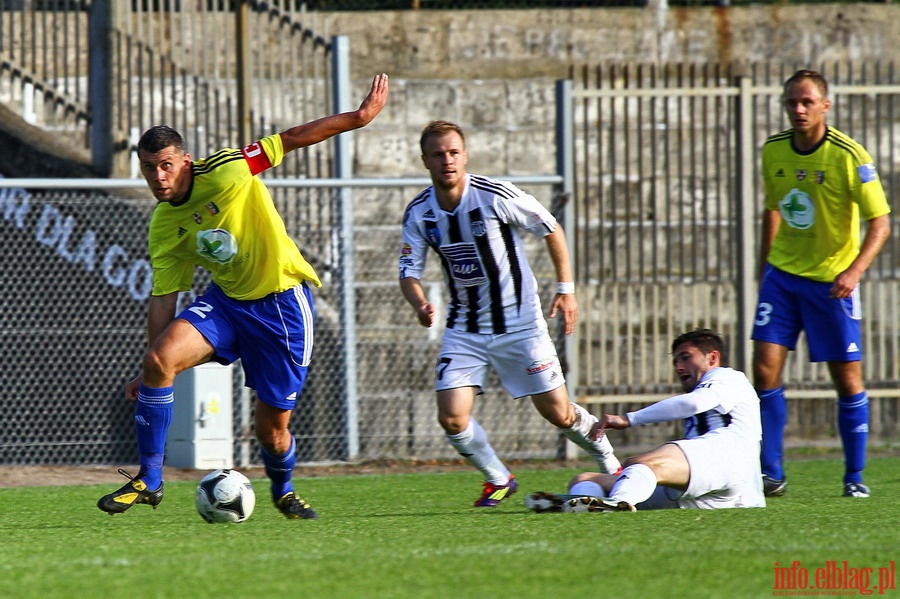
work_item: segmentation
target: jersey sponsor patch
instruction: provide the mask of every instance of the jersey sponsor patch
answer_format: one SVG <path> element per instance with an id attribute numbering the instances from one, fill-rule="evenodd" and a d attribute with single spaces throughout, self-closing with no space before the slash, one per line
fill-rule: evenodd
<path id="1" fill-rule="evenodd" d="M 407 243 L 402 244 L 400 256 L 399 261 L 401 268 L 407 268 L 413 266 L 412 254 L 412 247 Z"/>
<path id="2" fill-rule="evenodd" d="M 222 229 L 215 229 L 197 232 L 197 252 L 206 259 L 223 264 L 227 264 L 234 258 L 237 253 L 238 246 L 235 238 L 229 231 Z"/>
<path id="3" fill-rule="evenodd" d="M 556 366 L 557 360 L 553 358 L 548 358 L 546 359 L 533 361 L 526 369 L 527 375 L 534 375 L 543 372 Z"/>
<path id="4" fill-rule="evenodd" d="M 861 183 L 866 183 L 874 181 L 877 179 L 877 170 L 874 164 L 870 163 L 866 163 L 868 164 L 861 165 L 857 167 L 857 172 L 860 179 Z"/>
<path id="5" fill-rule="evenodd" d="M 458 243 L 442 246 L 441 251 L 448 261 L 452 275 L 457 282 L 464 287 L 469 287 L 484 284 L 487 280 L 483 267 L 479 259 L 475 246 L 469 243 Z"/>
<path id="6" fill-rule="evenodd" d="M 425 226 L 425 236 L 428 244 L 437 251 L 441 243 L 441 235 L 440 230 L 436 222 L 432 221 L 426 221 Z"/>
<path id="7" fill-rule="evenodd" d="M 803 230 L 810 228 L 815 223 L 815 206 L 810 196 L 801 190 L 794 188 L 783 198 L 779 204 L 781 217 L 793 228 Z"/>

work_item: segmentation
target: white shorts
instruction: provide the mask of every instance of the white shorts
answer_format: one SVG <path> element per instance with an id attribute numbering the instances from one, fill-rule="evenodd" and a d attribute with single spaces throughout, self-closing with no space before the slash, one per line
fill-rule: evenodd
<path id="1" fill-rule="evenodd" d="M 671 441 L 683 451 L 690 467 L 690 481 L 687 488 L 678 500 L 680 507 L 706 509 L 753 507 L 765 507 L 759 456 L 759 444 L 750 444 L 724 427 L 694 439 Z"/>
<path id="2" fill-rule="evenodd" d="M 436 367 L 435 384 L 436 391 L 472 386 L 477 387 L 482 394 L 490 367 L 495 370 L 504 388 L 516 398 L 548 392 L 565 384 L 555 345 L 545 328 L 537 328 L 498 335 L 467 333 L 451 329 L 445 329 Z"/>

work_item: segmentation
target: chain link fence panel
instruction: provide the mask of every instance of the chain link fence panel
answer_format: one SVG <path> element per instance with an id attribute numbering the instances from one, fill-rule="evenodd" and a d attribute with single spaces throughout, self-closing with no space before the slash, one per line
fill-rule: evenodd
<path id="1" fill-rule="evenodd" d="M 134 464 L 137 459 L 132 403 L 124 401 L 124 384 L 138 373 L 146 341 L 146 306 L 152 278 L 146 247 L 146 228 L 155 200 L 121 192 L 0 189 L 0 420 L 0 464 Z M 433 389 L 434 365 L 440 341 L 440 325 L 430 330 L 420 327 L 398 289 L 397 268 L 402 212 L 417 189 L 354 189 L 356 270 L 357 420 L 359 459 L 457 459 L 438 424 Z M 309 379 L 289 425 L 298 440 L 298 459 L 308 464 L 348 460 L 350 443 L 344 353 L 344 328 L 340 320 L 341 285 L 348 283 L 339 269 L 335 190 L 282 187 L 272 193 L 290 231 L 322 276 L 325 286 L 314 291 L 316 306 L 315 348 Z M 474 416 L 485 426 L 498 453 L 507 458 L 558 457 L 564 443 L 559 433 L 539 416 L 529 400 L 512 400 L 493 377 L 485 393 L 477 399 Z M 244 387 L 240 367 L 234 369 L 233 427 L 234 461 L 236 466 L 260 465 L 252 428 L 254 393 Z M 550 303 L 554 273 L 542 241 L 533 239 L 528 253 L 537 274 L 546 284 L 545 308 Z M 445 292 L 437 260 L 431 260 L 425 281 L 434 300 L 442 303 Z M 198 270 L 194 290 L 180 298 L 182 308 L 209 283 L 205 271 Z M 532 191 L 550 206 L 549 189 Z"/>

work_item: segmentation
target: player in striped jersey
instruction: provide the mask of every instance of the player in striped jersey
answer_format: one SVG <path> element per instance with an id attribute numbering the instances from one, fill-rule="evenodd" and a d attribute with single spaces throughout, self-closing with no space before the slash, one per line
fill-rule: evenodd
<path id="1" fill-rule="evenodd" d="M 625 415 L 604 415 L 592 433 L 603 437 L 606 429 L 620 430 L 633 426 L 684 419 L 684 439 L 670 442 L 646 453 L 626 459 L 623 470 L 618 476 L 591 472 L 578 475 L 570 484 L 567 496 L 538 492 L 530 494 L 525 500 L 525 506 L 536 512 L 631 511 L 639 509 L 692 508 L 707 509 L 757 507 L 765 507 L 759 459 L 761 429 L 758 398 L 746 375 L 729 367 L 725 342 L 719 334 L 707 329 L 699 329 L 679 335 L 672 343 L 673 366 L 684 392 Z"/>
<path id="2" fill-rule="evenodd" d="M 826 362 L 838 396 L 838 425 L 845 455 L 844 496 L 869 497 L 869 490 L 862 480 L 868 433 L 868 400 L 863 380 L 859 282 L 889 237 L 889 206 L 874 163 L 863 146 L 825 122 L 830 103 L 826 79 L 818 72 L 802 69 L 785 81 L 783 101 L 792 128 L 772 136 L 764 144 L 761 167 L 765 190 L 761 248 L 762 271 L 756 318 L 752 334 L 754 382 L 761 400 L 763 435 L 761 458 L 766 494 L 772 496 L 784 494 L 786 483 L 782 457 L 783 435 L 787 415 L 782 375 L 788 351 L 795 349 L 800 331 L 805 331 L 811 362 Z M 860 245 L 860 219 L 869 223 Z"/>
<path id="3" fill-rule="evenodd" d="M 540 414 L 595 458 L 603 471 L 615 472 L 620 466 L 607 439 L 593 440 L 587 438 L 596 418 L 570 400 L 559 361 L 539 300 L 537 283 L 526 256 L 521 235 L 523 231 L 544 239 L 560 282 L 548 316 L 562 315 L 566 335 L 573 332 L 578 312 L 565 235 L 554 217 L 534 198 L 509 183 L 466 173 L 467 153 L 463 132 L 456 124 L 435 120 L 423 130 L 420 140 L 423 161 L 434 184 L 416 196 L 405 211 L 399 267 L 400 287 L 422 326 L 431 327 L 436 319 L 435 305 L 425 295 L 421 282 L 429 249 L 439 257 L 450 298 L 436 372 L 438 419 L 452 446 L 481 472 L 485 479 L 481 496 L 475 502 L 475 507 L 493 507 L 517 490 L 517 480 L 493 450 L 482 427 L 471 416 L 476 393 L 482 393 L 489 367 L 495 369 L 505 389 L 517 398 L 529 396 Z"/>
<path id="4" fill-rule="evenodd" d="M 291 520 L 317 518 L 316 512 L 295 494 L 291 478 L 296 458 L 295 441 L 287 426 L 305 382 L 313 341 L 313 304 L 309 285 L 322 286 L 317 275 L 289 235 L 259 174 L 281 163 L 284 154 L 369 124 L 385 106 L 388 93 L 387 75 L 375 76 L 371 89 L 357 110 L 328 116 L 264 138 L 241 149 L 224 149 L 195 162 L 187 151 L 181 134 L 167 126 L 156 126 L 144 133 L 137 146 L 142 173 L 158 203 L 151 218 L 148 243 L 153 271 L 153 287 L 148 309 L 148 348 L 144 356 L 142 373 L 126 385 L 126 399 L 136 402 L 135 421 L 140 470 L 129 482 L 98 501 L 98 508 L 111 514 L 120 513 L 141 502 L 155 508 L 163 498 L 163 461 L 167 431 L 172 417 L 174 378 L 181 371 L 213 360 L 227 365 L 241 358 L 247 386 L 256 390 L 255 430 L 274 502 L 279 511 Z M 213 281 L 207 290 L 176 316 L 177 293 L 191 290 L 196 264 L 210 271 Z"/>

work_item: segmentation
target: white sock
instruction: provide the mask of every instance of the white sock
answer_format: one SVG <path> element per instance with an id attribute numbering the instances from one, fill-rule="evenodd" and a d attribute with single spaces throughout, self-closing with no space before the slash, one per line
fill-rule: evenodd
<path id="1" fill-rule="evenodd" d="M 466 429 L 456 435 L 447 435 L 447 439 L 456 450 L 483 474 L 486 481 L 495 484 L 502 485 L 508 483 L 511 473 L 501 461 L 488 441 L 485 431 L 474 419 L 470 418 L 469 424 Z"/>
<path id="2" fill-rule="evenodd" d="M 572 495 L 594 497 L 603 497 L 605 493 L 601 486 L 597 483 L 593 481 L 581 481 L 576 483 L 569 488 L 568 494 Z"/>
<path id="3" fill-rule="evenodd" d="M 606 435 L 596 441 L 591 440 L 588 436 L 594 423 L 599 420 L 584 408 L 576 403 L 572 403 L 576 417 L 575 422 L 571 428 L 565 429 L 560 429 L 567 438 L 583 449 L 595 459 L 602 473 L 614 474 L 620 469 L 621 465 L 613 452 L 613 448 Z"/>
<path id="4" fill-rule="evenodd" d="M 656 477 L 651 468 L 643 464 L 633 464 L 622 471 L 610 492 L 609 498 L 616 501 L 623 501 L 633 506 L 650 498 L 656 489 L 658 482 Z"/>

